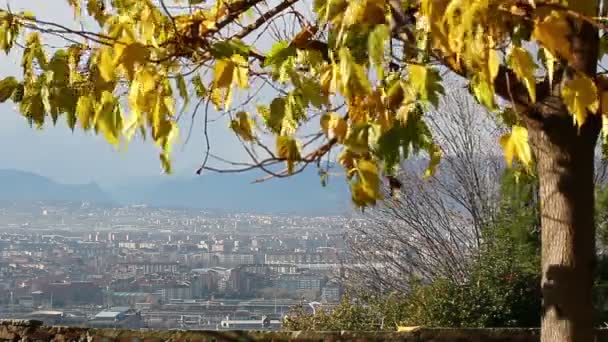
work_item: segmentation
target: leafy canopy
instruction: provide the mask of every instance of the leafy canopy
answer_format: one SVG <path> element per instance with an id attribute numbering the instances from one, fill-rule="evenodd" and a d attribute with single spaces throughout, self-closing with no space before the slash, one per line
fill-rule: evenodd
<path id="1" fill-rule="evenodd" d="M 432 174 L 442 155 L 425 122 L 425 113 L 447 91 L 442 78 L 447 71 L 464 77 L 477 100 L 496 114 L 508 112 L 513 131 L 500 139 L 510 164 L 514 159 L 527 166 L 533 162 L 521 113 L 539 100 L 539 86 L 553 83 L 559 70 L 563 71 L 574 59 L 570 38 L 582 21 L 601 27 L 595 1 L 422 0 L 418 1 L 359 0 L 317 0 L 299 5 L 314 7 L 312 17 L 298 12 L 295 0 L 284 0 L 272 6 L 260 0 L 173 1 L 170 6 L 153 0 L 67 0 L 77 16 L 89 29 L 75 30 L 37 18 L 36 13 L 0 10 L 0 50 L 21 53 L 22 77 L 0 79 L 0 101 L 12 100 L 31 124 L 41 128 L 49 118 L 54 124 L 62 115 L 72 129 L 94 130 L 114 145 L 130 141 L 136 133 L 150 137 L 160 148 L 161 164 L 169 172 L 171 144 L 178 134 L 178 115 L 191 103 L 210 105 L 230 115 L 229 126 L 248 150 L 257 147 L 266 157 L 250 152 L 254 164 L 277 176 L 290 175 L 315 162 L 321 169 L 321 159 L 337 155 L 329 152 L 338 149 L 337 160 L 350 180 L 353 202 L 359 206 L 374 204 L 380 197 L 381 176 L 393 174 L 402 159 L 422 152 L 430 158 L 428 174 Z M 576 125 L 582 125 L 589 115 L 607 115 L 606 92 L 599 84 L 602 79 L 570 67 L 573 76 L 561 87 L 561 96 Z M 282 16 L 289 16 L 299 29 L 284 27 L 278 35 L 271 32 Z M 256 89 L 269 84 L 276 90 L 274 100 L 255 95 Z M 276 37 L 271 47 L 261 52 L 255 36 Z M 65 44 L 61 48 L 50 47 L 44 41 L 52 35 L 62 37 Z M 270 165 L 286 162 L 285 171 L 269 171 Z M 320 129 L 311 137 L 300 133 L 318 125 Z M 240 104 L 234 104 L 245 93 L 254 94 Z M 264 145 L 264 136 L 274 137 L 276 143 Z M 531 47 L 538 47 L 539 55 L 533 57 Z"/>

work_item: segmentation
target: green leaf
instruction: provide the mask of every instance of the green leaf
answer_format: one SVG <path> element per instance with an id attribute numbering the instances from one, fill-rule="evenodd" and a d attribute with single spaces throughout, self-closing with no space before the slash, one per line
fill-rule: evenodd
<path id="1" fill-rule="evenodd" d="M 55 52 L 55 53 L 48 65 L 48 69 L 53 72 L 52 77 L 53 81 L 55 84 L 55 86 L 65 86 L 69 83 L 70 71 L 67 51 L 60 49 Z"/>
<path id="2" fill-rule="evenodd" d="M 302 76 L 294 71 L 292 74 L 292 82 L 294 86 L 294 92 L 302 96 L 302 100 L 304 104 L 304 108 L 310 104 L 315 107 L 320 109 L 321 108 L 329 103 L 329 99 L 325 96 L 324 96 L 321 88 L 321 84 L 316 80 L 305 76 Z"/>
<path id="3" fill-rule="evenodd" d="M 390 34 L 388 26 L 384 24 L 376 25 L 373 31 L 369 34 L 368 41 L 369 58 L 371 65 L 375 66 L 378 74 L 378 78 L 382 79 L 384 72 L 384 57 L 386 49 L 386 45 L 390 37 Z"/>
<path id="4" fill-rule="evenodd" d="M 47 59 L 41 44 L 40 36 L 37 32 L 33 32 L 27 35 L 26 45 L 23 53 L 21 66 L 22 66 L 26 78 L 33 73 L 34 67 L 33 62 L 36 61 L 41 69 L 46 69 L 47 63 Z"/>
<path id="5" fill-rule="evenodd" d="M 369 152 L 369 131 L 370 125 L 366 123 L 361 123 L 352 126 L 349 131 L 345 139 L 344 143 L 350 150 L 354 152 L 363 154 Z"/>
<path id="6" fill-rule="evenodd" d="M 20 104 L 20 110 L 22 114 L 26 117 L 31 124 L 35 124 L 39 129 L 44 123 L 44 105 L 39 91 L 31 91 L 24 97 Z"/>
<path id="7" fill-rule="evenodd" d="M 367 74 L 365 68 L 354 61 L 349 49 L 347 48 L 341 48 L 339 51 L 340 64 L 339 65 L 339 72 L 341 84 L 341 91 L 344 96 L 348 98 L 356 96 L 362 96 L 371 92 L 371 85 Z"/>
<path id="8" fill-rule="evenodd" d="M 470 86 L 472 91 L 479 103 L 491 110 L 495 107 L 493 86 L 483 77 L 479 73 L 471 79 Z"/>
<path id="9" fill-rule="evenodd" d="M 283 63 L 290 57 L 296 56 L 296 48 L 291 45 L 289 41 L 278 41 L 273 44 L 270 50 L 266 55 L 263 65 L 264 67 L 271 66 L 279 66 Z"/>
<path id="10" fill-rule="evenodd" d="M 266 125 L 273 133 L 280 134 L 282 127 L 283 120 L 285 116 L 286 112 L 286 101 L 284 97 L 274 98 L 271 103 L 268 112 L 260 113 Z"/>
<path id="11" fill-rule="evenodd" d="M 185 102 L 184 106 L 189 102 L 189 98 L 186 83 L 184 78 L 182 74 L 178 74 L 175 78 L 176 84 L 176 86 L 179 92 L 180 96 L 184 101 Z"/>
<path id="12" fill-rule="evenodd" d="M 202 82 L 200 75 L 197 75 L 192 78 L 191 82 L 194 87 L 196 96 L 199 98 L 202 98 L 206 96 L 208 92 L 206 88 Z"/>
<path id="13" fill-rule="evenodd" d="M 421 101 L 437 106 L 439 100 L 439 96 L 444 94 L 444 90 L 441 84 L 441 79 L 438 70 L 421 65 L 414 64 L 410 64 L 408 68 L 409 72 L 409 83 Z"/>
<path id="14" fill-rule="evenodd" d="M 288 95 L 286 99 L 285 112 L 285 116 L 282 123 L 282 134 L 293 134 L 297 129 L 300 123 L 306 119 L 305 106 L 303 102 L 302 96 L 293 92 Z"/>
<path id="15" fill-rule="evenodd" d="M 244 57 L 248 56 L 252 48 L 237 38 L 232 38 L 232 39 L 215 43 L 211 47 L 211 53 L 214 58 L 219 59 L 225 58 L 229 58 L 236 54 Z"/>

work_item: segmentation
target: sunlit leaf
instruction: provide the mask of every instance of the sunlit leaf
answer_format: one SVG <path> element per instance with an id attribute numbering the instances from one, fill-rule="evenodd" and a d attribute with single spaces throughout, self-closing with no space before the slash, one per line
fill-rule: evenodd
<path id="1" fill-rule="evenodd" d="M 246 112 L 238 112 L 235 119 L 231 120 L 230 124 L 230 128 L 241 138 L 246 141 L 250 141 L 254 140 L 254 137 L 251 120 Z"/>
<path id="2" fill-rule="evenodd" d="M 380 191 L 380 179 L 378 167 L 374 161 L 363 159 L 356 161 L 357 180 L 351 184 L 351 193 L 353 202 L 358 206 L 362 207 L 375 204 L 377 200 L 381 198 Z"/>
<path id="3" fill-rule="evenodd" d="M 471 79 L 470 86 L 475 97 L 481 104 L 490 109 L 494 109 L 495 105 L 494 97 L 495 97 L 492 84 L 488 80 L 483 77 L 477 75 Z"/>
<path id="4" fill-rule="evenodd" d="M 408 66 L 410 83 L 413 89 L 422 101 L 427 102 L 435 106 L 438 104 L 440 95 L 444 94 L 444 90 L 441 84 L 441 78 L 437 70 L 420 65 L 415 64 L 411 64 Z"/>
<path id="5" fill-rule="evenodd" d="M 584 75 L 576 75 L 573 79 L 566 82 L 565 83 L 561 91 L 562 98 L 569 112 L 573 115 L 574 121 L 579 127 L 583 125 L 587 117 L 587 111 L 594 113 L 598 111 L 599 103 L 597 87 L 592 79 Z"/>
<path id="6" fill-rule="evenodd" d="M 515 73 L 518 78 L 523 82 L 527 89 L 532 102 L 536 102 L 536 85 L 534 73 L 537 67 L 528 51 L 519 47 L 514 47 L 509 54 L 508 61 L 509 66 Z"/>
<path id="7" fill-rule="evenodd" d="M 234 64 L 234 75 L 233 77 L 235 85 L 240 88 L 247 88 L 249 84 L 248 81 L 249 65 L 247 60 L 243 56 L 239 55 L 232 55 L 232 61 Z"/>
<path id="8" fill-rule="evenodd" d="M 279 66 L 289 58 L 295 56 L 296 52 L 296 48 L 287 41 L 280 41 L 273 44 L 269 52 L 265 55 L 264 66 Z"/>
<path id="9" fill-rule="evenodd" d="M 94 119 L 95 113 L 95 101 L 93 97 L 89 95 L 85 95 L 78 98 L 76 110 L 76 114 L 79 122 L 81 126 L 84 130 L 88 130 L 91 126 Z"/>
<path id="10" fill-rule="evenodd" d="M 336 139 L 339 143 L 343 143 L 345 139 L 348 128 L 348 124 L 347 124 L 346 120 L 335 113 L 330 113 L 325 117 L 326 121 L 324 124 L 322 121 L 322 127 L 325 126 L 324 130 L 327 135 L 329 139 Z"/>
<path id="11" fill-rule="evenodd" d="M 562 11 L 552 11 L 550 15 L 540 17 L 536 18 L 536 24 L 533 31 L 533 37 L 553 54 L 561 57 L 567 60 L 572 60 L 573 54 L 569 37 L 571 33 L 571 28 L 566 14 Z"/>
<path id="12" fill-rule="evenodd" d="M 104 47 L 99 52 L 99 59 L 97 64 L 101 77 L 106 81 L 114 80 L 114 76 L 116 67 L 112 53 L 112 49 L 108 47 Z"/>
<path id="13" fill-rule="evenodd" d="M 287 166 L 287 170 L 288 174 L 292 174 L 294 170 L 295 163 L 301 159 L 300 149 L 296 140 L 289 136 L 284 136 L 282 135 L 277 137 L 276 144 L 277 157 L 285 159 Z"/>
<path id="14" fill-rule="evenodd" d="M 216 62 L 214 70 L 214 87 L 219 88 L 227 88 L 231 86 L 233 81 L 235 65 L 231 60 L 225 59 L 221 59 Z"/>
<path id="15" fill-rule="evenodd" d="M 375 66 L 380 79 L 383 78 L 384 68 L 384 59 L 386 44 L 390 36 L 388 25 L 381 25 L 377 25 L 374 29 L 369 35 L 368 40 L 368 46 L 370 62 Z"/>
<path id="16" fill-rule="evenodd" d="M 133 79 L 136 69 L 140 66 L 144 65 L 148 59 L 150 54 L 150 50 L 142 44 L 138 43 L 133 43 L 126 46 L 122 51 L 121 55 L 115 57 L 116 61 L 111 64 L 114 65 L 121 65 L 126 70 L 128 79 Z M 110 71 L 104 71 L 104 73 L 108 72 L 108 76 Z M 111 79 L 104 76 L 107 80 Z"/>
<path id="17" fill-rule="evenodd" d="M 110 144 L 117 144 L 119 141 L 119 136 L 122 129 L 122 114 L 114 96 L 108 92 L 104 92 L 99 103 L 96 104 L 95 113 L 95 126 L 104 136 Z"/>
<path id="18" fill-rule="evenodd" d="M 527 166 L 531 164 L 532 159 L 532 155 L 528 140 L 528 132 L 526 127 L 514 125 L 512 129 L 511 133 L 505 135 L 500 139 L 500 143 L 502 146 L 507 164 L 511 166 L 515 158 Z"/>

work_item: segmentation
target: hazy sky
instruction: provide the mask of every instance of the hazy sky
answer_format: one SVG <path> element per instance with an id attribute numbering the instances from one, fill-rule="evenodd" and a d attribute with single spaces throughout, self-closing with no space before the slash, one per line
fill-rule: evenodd
<path id="1" fill-rule="evenodd" d="M 101 137 L 79 131 L 71 132 L 64 123 L 65 118 L 60 118 L 60 123 L 55 127 L 49 122 L 42 131 L 30 128 L 25 119 L 17 113 L 12 102 L 0 104 L 0 168 L 14 168 L 38 173 L 62 182 L 77 183 L 96 181 L 106 185 L 139 177 L 158 176 L 161 172 L 157 150 L 153 143 L 134 141 L 127 150 L 118 152 Z M 202 160 L 204 147 L 200 118 L 196 121 L 189 144 L 178 143 L 175 147 L 173 155 L 175 173 L 188 172 L 193 173 Z M 25 8 L 33 10 L 38 17 L 67 25 L 74 23 L 72 11 L 66 4 L 66 0 L 9 0 L 11 10 L 16 11 Z M 243 155 L 236 139 L 228 131 L 226 121 L 219 121 L 210 127 L 210 136 L 213 142 L 214 152 L 233 159 Z M 19 76 L 20 54 L 0 55 L 0 78 L 12 75 Z M 182 138 L 186 136 L 190 123 L 189 119 L 181 124 Z M 1 0 L 0 8 L 6 8 L 6 0 Z"/>

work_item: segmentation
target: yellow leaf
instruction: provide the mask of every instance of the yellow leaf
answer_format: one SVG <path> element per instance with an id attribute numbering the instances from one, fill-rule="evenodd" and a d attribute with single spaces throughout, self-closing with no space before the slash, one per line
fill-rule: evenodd
<path id="1" fill-rule="evenodd" d="M 491 83 L 492 81 L 493 83 L 499 71 L 500 63 L 500 59 L 497 51 L 495 50 L 489 50 L 488 55 L 488 69 Z"/>
<path id="2" fill-rule="evenodd" d="M 428 102 L 436 106 L 438 106 L 439 96 L 445 92 L 441 84 L 441 78 L 437 70 L 433 68 L 427 68 L 426 66 L 414 64 L 410 64 L 408 67 L 410 84 L 414 92 L 418 95 L 419 99 L 425 102 Z"/>
<path id="3" fill-rule="evenodd" d="M 246 112 L 238 112 L 235 119 L 231 120 L 229 127 L 241 138 L 246 141 L 250 141 L 254 140 L 254 136 L 252 128 L 251 120 Z"/>
<path id="4" fill-rule="evenodd" d="M 159 156 L 163 170 L 166 174 L 170 174 L 172 173 L 171 162 L 168 153 L 163 152 L 159 154 Z"/>
<path id="5" fill-rule="evenodd" d="M 8 77 L 1 80 L 0 81 L 0 103 L 4 102 L 9 99 L 15 90 L 19 85 L 19 82 L 13 77 Z"/>
<path id="6" fill-rule="evenodd" d="M 549 50 L 553 54 L 561 57 L 569 61 L 572 61 L 572 51 L 569 37 L 571 33 L 571 29 L 564 11 L 553 11 L 550 15 L 543 17 L 536 18 L 535 25 L 532 35 L 541 45 Z"/>
<path id="7" fill-rule="evenodd" d="M 242 56 L 238 54 L 232 55 L 232 60 L 234 64 L 234 74 L 233 78 L 236 86 L 240 88 L 244 88 L 248 87 L 248 75 L 249 69 L 247 60 Z"/>
<path id="8" fill-rule="evenodd" d="M 320 73 L 322 75 L 320 76 L 321 90 L 322 94 L 326 96 L 330 94 L 331 88 L 331 87 L 333 80 L 332 78 L 334 73 L 333 72 L 333 67 L 329 65 L 328 65 L 326 69 Z"/>
<path id="9" fill-rule="evenodd" d="M 358 178 L 354 183 L 351 183 L 351 194 L 353 202 L 358 206 L 362 207 L 375 204 L 377 200 L 381 198 L 380 189 L 380 178 L 377 163 L 371 160 L 361 159 L 355 161 L 356 165 L 356 171 Z"/>
<path id="10" fill-rule="evenodd" d="M 592 79 L 584 75 L 577 75 L 572 79 L 567 81 L 562 88 L 561 93 L 562 98 L 569 112 L 573 115 L 574 121 L 579 127 L 585 122 L 588 110 L 595 114 L 598 110 L 599 104 L 597 87 Z"/>
<path id="11" fill-rule="evenodd" d="M 136 68 L 144 64 L 148 59 L 150 54 L 150 50 L 142 44 L 138 43 L 132 43 L 127 46 L 122 50 L 122 54 L 115 57 L 115 64 L 119 64 L 127 71 L 127 75 L 129 79 L 133 79 Z"/>
<path id="12" fill-rule="evenodd" d="M 398 326 L 397 328 L 397 332 L 413 332 L 418 330 L 422 327 L 420 326 Z"/>
<path id="13" fill-rule="evenodd" d="M 68 4 L 73 8 L 75 18 L 79 18 L 80 17 L 81 11 L 80 0 L 67 0 Z"/>
<path id="14" fill-rule="evenodd" d="M 234 74 L 234 70 L 235 64 L 230 60 L 225 59 L 221 59 L 216 62 L 214 70 L 214 88 L 227 88 L 231 86 Z"/>
<path id="15" fill-rule="evenodd" d="M 288 174 L 292 174 L 295 163 L 301 159 L 300 150 L 297 141 L 291 137 L 287 136 L 278 136 L 276 142 L 277 157 L 281 158 L 286 160 Z"/>
<path id="16" fill-rule="evenodd" d="M 109 143 L 114 145 L 118 143 L 120 134 L 122 130 L 122 117 L 119 106 L 114 97 L 110 92 L 104 90 L 100 101 L 97 105 L 95 116 L 95 126 L 104 136 Z"/>
<path id="17" fill-rule="evenodd" d="M 508 65 L 514 72 L 520 81 L 523 82 L 527 89 L 532 102 L 536 102 L 536 82 L 534 74 L 537 67 L 528 51 L 519 47 L 514 47 L 511 51 L 508 57 Z"/>
<path id="18" fill-rule="evenodd" d="M 87 13 L 95 19 L 99 25 L 103 27 L 104 22 L 105 23 L 107 16 L 104 12 L 104 5 L 103 0 L 87 0 Z"/>
<path id="19" fill-rule="evenodd" d="M 329 139 L 336 139 L 339 143 L 343 142 L 346 136 L 347 130 L 347 124 L 345 120 L 337 114 L 333 113 L 329 115 L 327 122 L 327 127 L 325 131 Z"/>
<path id="20" fill-rule="evenodd" d="M 514 125 L 512 128 L 512 132 L 501 137 L 500 142 L 502 146 L 507 164 L 511 167 L 514 158 L 516 158 L 527 166 L 531 164 L 532 156 L 528 141 L 528 132 L 525 127 Z"/>
<path id="21" fill-rule="evenodd" d="M 90 95 L 86 95 L 78 98 L 76 108 L 76 112 L 78 120 L 81 126 L 84 130 L 88 130 L 91 126 L 91 123 L 94 118 L 95 112 L 95 105 L 94 98 Z"/>
<path id="22" fill-rule="evenodd" d="M 161 116 L 154 124 L 152 134 L 155 140 L 156 144 L 162 148 L 163 152 L 168 154 L 170 151 L 171 143 L 177 138 L 179 131 L 177 125 L 173 122 Z"/>
<path id="23" fill-rule="evenodd" d="M 378 167 L 374 161 L 362 159 L 357 162 L 357 167 L 359 175 L 363 182 L 375 185 L 379 185 Z"/>
<path id="24" fill-rule="evenodd" d="M 545 66 L 547 70 L 547 71 L 550 87 L 553 83 L 553 78 L 555 71 L 555 66 L 557 62 L 557 60 L 555 56 L 547 49 L 543 49 L 543 51 L 545 59 Z"/>
<path id="25" fill-rule="evenodd" d="M 436 169 L 440 162 L 442 156 L 442 152 L 438 145 L 434 144 L 432 144 L 428 152 L 429 152 L 429 156 L 430 158 L 429 163 L 425 172 L 425 177 L 432 177 L 435 173 Z"/>
<path id="26" fill-rule="evenodd" d="M 106 47 L 99 50 L 98 63 L 97 63 L 99 70 L 101 78 L 106 81 L 110 81 L 114 79 L 114 75 L 115 65 L 112 56 L 112 50 L 110 47 Z"/>

